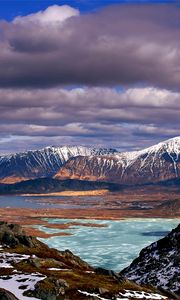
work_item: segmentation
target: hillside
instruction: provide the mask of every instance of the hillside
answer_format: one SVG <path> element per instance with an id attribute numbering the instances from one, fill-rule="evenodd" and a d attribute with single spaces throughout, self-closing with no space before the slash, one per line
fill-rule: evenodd
<path id="1" fill-rule="evenodd" d="M 66 179 L 68 180 L 58 180 L 51 178 L 42 178 L 38 179 L 30 180 L 20 182 L 13 184 L 0 184 L 0 195 L 9 194 L 33 194 L 52 193 L 64 191 L 86 191 L 97 190 L 106 189 L 110 191 L 114 191 L 119 190 L 122 188 L 118 185 L 109 183 L 101 182 L 84 181 L 78 180 Z"/>
<path id="2" fill-rule="evenodd" d="M 154 286 L 164 288 L 162 289 L 170 290 L 180 295 L 180 240 L 180 223 L 179 226 L 170 232 L 167 236 L 145 248 L 140 252 L 139 257 L 134 260 L 131 265 L 122 271 L 121 274 L 129 279 L 134 281 L 139 284 L 150 284 Z"/>

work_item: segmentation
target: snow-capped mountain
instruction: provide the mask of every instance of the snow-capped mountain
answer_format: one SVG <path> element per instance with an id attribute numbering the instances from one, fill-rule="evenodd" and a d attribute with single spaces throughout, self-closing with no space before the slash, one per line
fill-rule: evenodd
<path id="1" fill-rule="evenodd" d="M 95 148 L 91 148 L 80 146 L 47 147 L 41 150 L 29 151 L 0 157 L 0 183 L 12 183 L 24 180 L 45 177 L 54 177 L 57 179 L 78 179 L 111 182 L 121 184 L 138 184 L 161 181 L 180 177 L 180 136 L 139 151 L 118 153 L 116 149 Z"/>
<path id="2" fill-rule="evenodd" d="M 69 178 L 73 179 L 94 180 L 112 182 L 122 184 L 139 184 L 143 183 L 156 182 L 169 179 L 178 178 L 180 177 L 180 136 L 160 143 L 154 146 L 139 151 L 120 153 L 115 153 L 110 156 L 94 156 L 74 157 L 68 160 L 55 176 L 56 179 Z"/>
<path id="3" fill-rule="evenodd" d="M 0 181 L 6 183 L 12 183 L 24 180 L 33 178 L 48 177 L 53 176 L 62 166 L 69 158 L 78 156 L 111 155 L 117 151 L 113 149 L 98 148 L 91 148 L 80 146 L 64 146 L 62 147 L 47 147 L 41 150 L 31 151 L 4 156 L 0 156 Z"/>
<path id="4" fill-rule="evenodd" d="M 165 289 L 173 291 L 180 295 L 180 240 L 180 223 L 179 226 L 170 232 L 167 236 L 145 248 L 140 252 L 139 257 L 134 260 L 131 265 L 122 271 L 121 274 L 129 279 L 134 281 L 139 284 L 150 284 L 157 287 L 161 287 Z"/>

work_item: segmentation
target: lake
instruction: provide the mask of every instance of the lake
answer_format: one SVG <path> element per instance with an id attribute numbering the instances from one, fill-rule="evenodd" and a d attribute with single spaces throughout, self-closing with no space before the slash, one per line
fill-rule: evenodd
<path id="1" fill-rule="evenodd" d="M 132 260 L 136 257 L 142 248 L 148 245 L 166 235 L 170 230 L 178 225 L 179 221 L 178 219 L 161 219 L 154 218 L 150 219 L 129 219 L 117 221 L 103 220 L 105 221 L 100 220 L 64 219 L 46 219 L 50 223 L 56 224 L 69 223 L 74 221 L 101 224 L 108 226 L 99 228 L 95 227 L 74 226 L 71 228 L 63 231 L 73 234 L 69 236 L 52 237 L 47 239 L 40 239 L 51 247 L 61 250 L 68 249 L 92 265 L 114 270 L 119 271 L 130 264 Z M 41 226 L 36 226 L 47 233 L 55 233 L 63 230 L 48 228 Z"/>
<path id="2" fill-rule="evenodd" d="M 20 196 L 10 195 L 6 195 L 4 196 L 0 196 L 0 208 L 28 208 L 35 209 L 54 208 L 71 209 L 88 208 L 92 206 L 91 202 L 101 202 L 102 198 L 103 197 L 97 196 L 86 196 L 82 197 L 64 196 Z M 77 203 L 73 205 L 74 199 L 76 199 Z"/>
<path id="3" fill-rule="evenodd" d="M 105 225 L 105 227 L 88 227 L 77 225 L 63 230 L 73 235 L 65 236 L 53 237 L 46 239 L 41 239 L 51 247 L 61 250 L 69 249 L 74 253 L 94 266 L 98 266 L 119 271 L 130 264 L 132 260 L 136 257 L 141 249 L 164 236 L 179 223 L 178 219 L 143 218 L 135 219 L 134 218 L 114 221 L 110 220 L 66 219 L 57 219 L 48 218 L 47 221 L 54 224 L 69 223 L 74 221 L 78 222 L 93 223 Z M 36 209 L 57 208 L 60 212 L 64 209 L 71 209 L 73 215 L 73 210 L 82 208 L 86 211 L 88 217 L 88 208 L 101 204 L 103 196 L 80 197 L 62 196 L 30 196 L 0 196 L 0 208 L 17 208 Z M 51 233 L 62 232 L 62 229 L 47 228 L 43 226 L 34 226 L 47 233 Z M 102 206 L 97 208 L 100 214 L 101 212 Z M 121 205 L 119 202 L 117 207 L 121 209 Z"/>

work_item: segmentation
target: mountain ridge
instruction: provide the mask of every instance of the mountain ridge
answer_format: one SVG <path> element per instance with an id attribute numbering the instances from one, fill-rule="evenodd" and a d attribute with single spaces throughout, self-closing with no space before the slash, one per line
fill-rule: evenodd
<path id="1" fill-rule="evenodd" d="M 142 184 L 150 182 L 156 182 L 180 177 L 180 137 L 177 137 L 139 151 L 116 153 L 112 156 L 105 157 L 101 156 L 78 157 L 69 159 L 54 177 L 57 179 L 65 179 L 69 178 L 73 179 L 105 181 L 120 184 Z"/>
<path id="2" fill-rule="evenodd" d="M 120 184 L 140 184 L 178 178 L 180 177 L 180 137 L 176 137 L 138 151 L 124 152 L 119 152 L 115 149 L 109 148 L 97 148 L 81 146 L 77 146 L 47 147 L 40 150 L 36 150 L 13 154 L 5 156 L 0 156 L 0 183 L 13 183 L 33 179 L 47 177 L 53 177 L 60 180 L 69 179 L 73 179 L 95 181 L 102 181 Z"/>
<path id="3" fill-rule="evenodd" d="M 43 149 L 17 153 L 5 156 L 0 156 L 0 183 L 13 183 L 30 179 L 53 176 L 62 166 L 69 158 L 81 155 L 81 156 L 98 155 L 108 155 L 113 153 L 117 150 L 113 149 L 98 148 L 93 148 L 81 146 L 65 146 L 61 147 L 47 147 Z"/>

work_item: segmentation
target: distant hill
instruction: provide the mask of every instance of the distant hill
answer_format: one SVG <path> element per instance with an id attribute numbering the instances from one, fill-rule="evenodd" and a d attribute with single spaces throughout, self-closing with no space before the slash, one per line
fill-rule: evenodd
<path id="1" fill-rule="evenodd" d="M 180 179 L 170 180 L 165 181 L 156 183 L 152 183 L 146 184 L 129 186 L 127 185 L 122 185 L 111 183 L 105 182 L 91 181 L 77 180 L 75 179 L 59 180 L 51 178 L 39 178 L 41 179 L 36 179 L 24 181 L 18 183 L 12 184 L 0 184 L 0 195 L 11 194 L 35 194 L 52 193 L 64 191 L 86 191 L 107 189 L 111 192 L 116 192 L 130 190 L 134 192 L 142 190 L 144 192 L 151 194 L 152 190 L 158 192 L 168 191 L 169 192 L 174 190 L 177 194 L 178 190 L 180 194 Z"/>
<path id="2" fill-rule="evenodd" d="M 39 178 L 41 179 L 37 179 L 25 181 L 13 184 L 0 184 L 0 194 L 33 194 L 52 193 L 64 191 L 86 191 L 95 190 L 106 189 L 111 191 L 115 191 L 120 189 L 122 188 L 118 185 L 109 183 L 94 182 L 88 181 L 74 180 L 70 179 L 66 180 L 62 180 L 62 181 L 51 178 Z"/>

